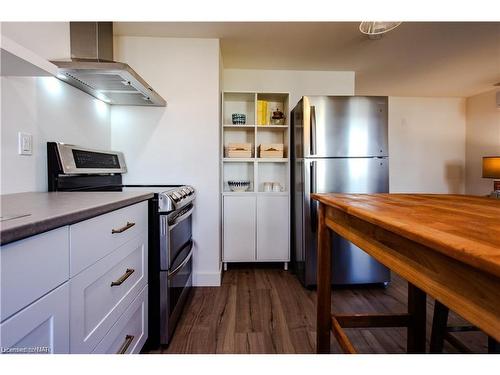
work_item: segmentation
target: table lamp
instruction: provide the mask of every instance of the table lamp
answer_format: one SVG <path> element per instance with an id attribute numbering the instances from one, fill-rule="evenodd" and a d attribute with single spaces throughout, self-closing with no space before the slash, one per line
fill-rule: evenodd
<path id="1" fill-rule="evenodd" d="M 494 179 L 494 190 L 491 194 L 491 197 L 500 198 L 500 156 L 489 156 L 487 157 L 483 157 L 482 170 L 482 178 L 490 178 Z"/>

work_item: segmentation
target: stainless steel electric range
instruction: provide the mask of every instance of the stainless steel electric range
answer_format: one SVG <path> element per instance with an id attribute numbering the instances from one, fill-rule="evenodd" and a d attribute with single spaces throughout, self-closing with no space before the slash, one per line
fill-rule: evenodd
<path id="1" fill-rule="evenodd" d="M 196 192 L 192 186 L 180 185 L 122 185 L 122 174 L 127 172 L 124 155 L 120 152 L 96 150 L 61 143 L 49 142 L 47 146 L 48 174 L 48 191 L 121 191 L 140 190 L 154 192 L 154 198 L 149 201 L 149 252 L 148 256 L 149 278 L 149 318 L 148 341 L 146 345 L 151 349 L 170 342 L 177 323 L 192 287 L 192 264 L 193 260 L 192 217 Z"/>

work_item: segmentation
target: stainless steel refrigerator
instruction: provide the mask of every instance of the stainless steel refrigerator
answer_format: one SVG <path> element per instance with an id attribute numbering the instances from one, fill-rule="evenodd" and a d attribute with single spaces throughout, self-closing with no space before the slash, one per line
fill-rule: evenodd
<path id="1" fill-rule="evenodd" d="M 305 287 L 316 286 L 317 203 L 310 199 L 310 193 L 336 192 L 341 193 L 388 193 L 389 185 L 388 132 L 388 97 L 338 96 L 308 96 L 302 98 L 292 112 L 291 121 L 292 125 L 290 155 L 291 159 L 292 213 L 291 225 L 292 241 L 292 264 L 297 275 Z M 332 233 L 332 245 L 334 250 L 332 260 L 332 284 L 339 285 L 382 283 L 386 285 L 390 280 L 390 271 L 359 248 L 343 238 Z"/>

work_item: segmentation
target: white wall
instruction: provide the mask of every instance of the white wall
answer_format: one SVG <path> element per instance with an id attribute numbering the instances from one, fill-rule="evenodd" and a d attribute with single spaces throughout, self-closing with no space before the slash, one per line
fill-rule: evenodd
<path id="1" fill-rule="evenodd" d="M 0 82 L 2 91 L 1 100 L 1 194 L 31 191 L 47 191 L 46 141 L 59 141 L 76 144 L 88 147 L 110 149 L 110 111 L 108 105 L 52 77 L 31 78 L 2 77 Z M 33 135 L 33 155 L 18 155 L 18 132 L 26 132 Z"/>
<path id="2" fill-rule="evenodd" d="M 482 156 L 495 156 L 500 155 L 500 108 L 496 107 L 496 90 L 491 91 L 467 98 L 466 106 L 467 110 L 466 143 L 466 193 L 474 195 L 488 195 L 493 189 L 493 181 L 490 179 L 482 179 Z"/>
<path id="3" fill-rule="evenodd" d="M 262 70 L 240 69 L 224 69 L 224 91 L 231 91 L 277 92 L 290 92 L 290 110 L 293 109 L 302 96 L 309 95 L 354 95 L 355 85 L 355 73 L 351 71 L 307 71 L 285 70 Z"/>
<path id="4" fill-rule="evenodd" d="M 0 25 L 1 33 L 42 57 L 48 60 L 62 60 L 70 58 L 70 29 L 69 22 L 2 22 Z"/>
<path id="5" fill-rule="evenodd" d="M 465 99 L 459 98 L 426 98 L 404 97 L 389 97 L 389 144 L 390 166 L 390 191 L 394 193 L 404 192 L 427 193 L 464 193 L 465 159 Z"/>
<path id="6" fill-rule="evenodd" d="M 39 78 L 3 77 L 0 81 L 1 97 L 1 179 L 0 190 L 2 194 L 30 191 L 47 191 L 46 164 L 46 141 L 59 141 L 97 148 L 110 148 L 110 113 L 109 106 L 85 93 L 58 80 L 50 77 Z M 31 48 L 42 57 L 49 58 L 62 57 L 69 52 L 69 23 L 2 23 L 2 35 L 6 35 L 23 46 Z M 32 156 L 17 155 L 18 135 L 19 131 L 33 134 L 34 151 Z"/>
<path id="7" fill-rule="evenodd" d="M 219 41 L 215 39 L 188 39 L 141 37 L 115 37 L 115 59 L 128 63 L 168 101 L 167 108 L 123 107 L 113 107 L 111 117 L 112 149 L 124 151 L 129 171 L 124 177 L 125 183 L 152 184 L 192 184 L 198 191 L 193 224 L 193 238 L 196 244 L 194 259 L 194 285 L 218 285 L 220 281 L 220 226 L 219 156 Z"/>

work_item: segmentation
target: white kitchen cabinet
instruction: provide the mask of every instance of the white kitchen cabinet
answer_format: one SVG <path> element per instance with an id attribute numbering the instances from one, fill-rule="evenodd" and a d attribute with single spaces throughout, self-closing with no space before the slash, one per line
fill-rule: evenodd
<path id="1" fill-rule="evenodd" d="M 255 260 L 255 252 L 256 238 L 255 234 L 256 228 L 256 197 L 249 195 L 236 195 L 234 196 L 224 196 L 223 220 L 224 232 L 223 242 L 224 246 L 224 262 L 243 262 Z"/>
<path id="2" fill-rule="evenodd" d="M 69 287 L 67 282 L 0 324 L 0 343 L 3 353 L 69 353 Z"/>
<path id="3" fill-rule="evenodd" d="M 122 315 L 103 340 L 98 344 L 93 353 L 120 354 L 134 354 L 139 353 L 145 342 L 147 337 L 148 327 L 148 286 L 145 286 L 141 292 Z"/>
<path id="4" fill-rule="evenodd" d="M 276 194 L 271 193 L 254 195 L 224 195 L 224 206 L 223 215 L 224 221 L 223 262 L 272 262 L 276 261 L 289 262 L 289 198 L 287 194 Z"/>
<path id="5" fill-rule="evenodd" d="M 71 299 L 70 304 L 70 331 L 71 353 L 91 353 L 95 347 L 103 338 L 140 292 L 147 285 L 148 273 L 148 256 L 147 252 L 148 247 L 147 234 L 131 240 L 114 251 L 70 280 Z"/>
<path id="6" fill-rule="evenodd" d="M 70 275 L 72 277 L 97 261 L 103 258 L 112 251 L 140 234 L 147 233 L 148 219 L 148 203 L 145 201 L 113 211 L 72 225 L 70 227 L 70 251 L 71 255 L 70 264 Z"/>
<path id="7" fill-rule="evenodd" d="M 3 321 L 34 301 L 68 280 L 69 276 L 69 234 L 68 225 L 44 233 L 33 236 L 1 246 L 0 253 L 0 284 L 1 288 L 0 295 L 0 321 Z"/>
<path id="8" fill-rule="evenodd" d="M 2 351 L 64 353 L 97 353 L 115 348 L 122 332 L 130 332 L 134 339 L 129 342 L 126 353 L 139 352 L 147 338 L 148 227 L 148 202 L 142 202 L 74 224 L 56 229 L 4 245 L 0 249 L 0 312 L 0 347 Z M 134 305 L 140 293 L 142 299 Z M 108 343 L 103 346 L 95 347 L 101 342 Z M 123 315 L 128 311 L 131 315 Z"/>
<path id="9" fill-rule="evenodd" d="M 257 260 L 262 261 L 289 261 L 289 200 L 287 195 L 283 196 L 275 196 L 271 195 L 261 195 L 257 197 Z"/>

